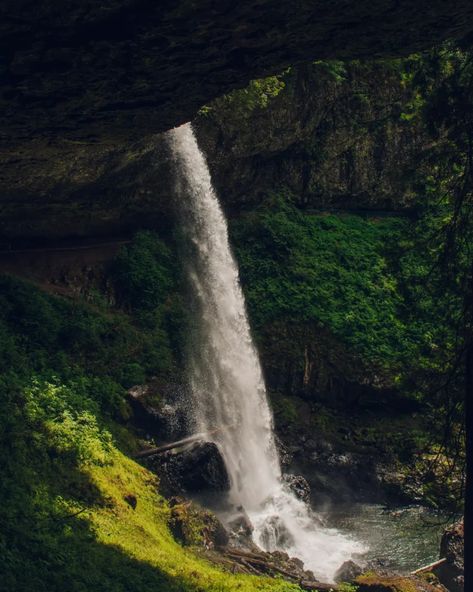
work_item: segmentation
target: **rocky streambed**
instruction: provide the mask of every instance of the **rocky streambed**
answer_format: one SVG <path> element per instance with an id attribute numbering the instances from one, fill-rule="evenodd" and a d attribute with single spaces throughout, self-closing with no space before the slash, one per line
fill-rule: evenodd
<path id="1" fill-rule="evenodd" d="M 340 455 L 329 445 L 309 441 L 303 442 L 299 450 L 292 450 L 279 441 L 279 449 L 286 483 L 299 498 L 313 505 L 320 524 L 360 541 L 367 550 L 345 565 L 336 576 L 337 581 L 356 581 L 363 572 L 375 573 L 382 578 L 408 578 L 414 590 L 421 590 L 423 584 L 410 579 L 412 572 L 439 560 L 440 555 L 448 560 L 434 571 L 452 592 L 462 592 L 462 539 L 455 528 L 445 534 L 446 526 L 454 517 L 417 503 L 403 504 L 386 489 L 384 496 L 377 471 L 369 480 L 368 476 L 375 465 L 373 455 L 366 455 L 368 462 L 364 465 L 362 455 Z M 213 512 L 221 514 L 229 484 L 225 466 L 215 444 L 198 439 L 188 443 L 185 438 L 183 445 L 161 451 L 144 459 L 148 467 L 160 476 L 160 489 L 169 496 L 172 509 L 172 530 L 185 545 L 200 545 L 211 560 L 243 573 L 280 576 L 299 583 L 309 590 L 320 584 L 300 561 L 280 551 L 268 553 L 258 548 L 252 540 L 252 525 L 243 508 L 232 524 L 223 525 Z M 146 402 L 149 388 L 142 387 L 129 391 L 135 413 L 149 438 L 159 425 L 159 432 L 182 437 L 182 432 L 171 428 L 176 425 L 177 414 L 169 412 L 169 405 L 162 403 L 162 411 Z M 336 479 L 329 479 L 332 474 L 343 475 L 338 485 L 344 495 L 333 496 L 329 493 L 337 487 Z M 312 462 L 297 463 L 309 448 L 314 448 Z M 364 495 L 376 481 L 375 501 Z M 366 489 L 360 488 L 350 496 L 350 488 L 366 480 Z M 443 590 L 442 586 L 424 589 Z M 319 486 L 324 494 L 319 497 Z"/>

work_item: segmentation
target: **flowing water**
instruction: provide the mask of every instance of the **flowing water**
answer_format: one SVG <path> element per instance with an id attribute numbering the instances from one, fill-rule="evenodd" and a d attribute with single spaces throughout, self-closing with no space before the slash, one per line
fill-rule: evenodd
<path id="1" fill-rule="evenodd" d="M 196 323 L 189 360 L 189 377 L 192 394 L 192 407 L 189 411 L 196 431 L 208 433 L 221 450 L 231 482 L 230 503 L 236 508 L 243 506 L 255 527 L 253 537 L 256 543 L 267 550 L 283 550 L 301 559 L 321 579 L 331 580 L 336 569 L 353 554 L 363 551 L 362 545 L 336 530 L 323 527 L 315 514 L 289 490 L 281 479 L 281 471 L 273 434 L 272 415 L 268 404 L 260 363 L 252 340 L 237 268 L 229 246 L 227 224 L 214 190 L 205 158 L 199 148 L 190 123 L 168 132 L 176 182 L 176 195 L 180 212 L 187 270 L 195 303 L 194 317 Z"/>

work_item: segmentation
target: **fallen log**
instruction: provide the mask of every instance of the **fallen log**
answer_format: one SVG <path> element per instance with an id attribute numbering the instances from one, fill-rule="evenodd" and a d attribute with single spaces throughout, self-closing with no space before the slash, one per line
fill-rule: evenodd
<path id="1" fill-rule="evenodd" d="M 293 581 L 297 582 L 302 589 L 309 591 L 329 592 L 335 590 L 334 586 L 330 584 L 305 580 L 301 579 L 297 573 L 288 571 L 268 560 L 264 553 L 259 553 L 244 551 L 236 549 L 226 549 L 225 555 L 240 564 L 253 569 L 258 573 L 268 573 L 275 572 L 280 574 Z"/>
<path id="2" fill-rule="evenodd" d="M 259 576 L 262 575 L 262 572 L 257 569 L 246 560 L 242 558 L 240 561 L 240 564 L 242 564 L 252 573 Z"/>
<path id="3" fill-rule="evenodd" d="M 416 575 L 421 573 L 428 572 L 432 570 L 446 562 L 448 560 L 445 558 L 441 558 L 441 559 L 434 562 L 430 564 L 417 569 L 417 570 L 411 572 L 411 575 Z"/>
<path id="4" fill-rule="evenodd" d="M 238 549 L 229 549 L 225 552 L 228 554 L 248 559 L 254 558 L 252 559 L 266 560 L 267 556 L 266 554 L 262 553 L 258 553 L 250 551 L 245 551 Z"/>
<path id="5" fill-rule="evenodd" d="M 265 573 L 273 571 L 285 576 L 293 580 L 299 581 L 301 577 L 297 574 L 289 571 L 280 567 L 264 558 L 259 558 L 256 554 L 248 553 L 244 553 L 240 552 L 235 554 L 233 550 L 228 552 L 227 551 L 227 555 L 233 558 L 238 561 L 244 562 L 245 565 L 250 564 L 254 567 L 255 566 L 260 566 Z"/>
<path id="6" fill-rule="evenodd" d="M 324 583 L 318 583 L 306 581 L 302 580 L 299 584 L 301 588 L 308 591 L 321 592 L 333 592 L 337 589 L 333 585 Z"/>
<path id="7" fill-rule="evenodd" d="M 200 440 L 204 440 L 210 436 L 215 434 L 221 431 L 226 428 L 220 428 L 210 431 L 192 435 L 177 441 L 169 443 L 156 447 L 142 450 L 135 454 L 133 458 L 144 458 L 165 452 L 184 445 L 199 441 Z M 232 427 L 231 425 L 226 427 Z"/>

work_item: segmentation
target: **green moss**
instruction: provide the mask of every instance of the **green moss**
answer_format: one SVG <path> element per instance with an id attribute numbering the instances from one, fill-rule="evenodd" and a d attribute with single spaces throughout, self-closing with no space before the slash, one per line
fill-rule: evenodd
<path id="1" fill-rule="evenodd" d="M 385 577 L 368 571 L 367 573 L 357 577 L 355 581 L 358 586 L 359 592 L 419 592 L 419 590 L 424 590 L 424 588 L 419 585 L 414 578 L 396 576 L 392 577 Z"/>

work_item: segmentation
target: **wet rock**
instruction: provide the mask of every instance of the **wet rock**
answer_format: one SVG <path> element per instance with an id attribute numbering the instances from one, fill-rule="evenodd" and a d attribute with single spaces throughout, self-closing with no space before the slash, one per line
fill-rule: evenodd
<path id="1" fill-rule="evenodd" d="M 245 552 L 260 552 L 259 548 L 253 541 L 252 535 L 254 528 L 252 523 L 244 508 L 242 506 L 238 506 L 235 513 L 229 516 L 226 524 L 230 538 L 230 547 Z"/>
<path id="2" fill-rule="evenodd" d="M 300 475 L 285 474 L 283 478 L 285 482 L 297 497 L 307 504 L 310 502 L 310 497 L 311 491 L 310 486 L 306 479 Z"/>
<path id="3" fill-rule="evenodd" d="M 242 506 L 238 506 L 237 511 L 239 512 L 237 516 L 228 523 L 229 528 L 236 534 L 251 537 L 254 529 L 253 525 L 248 515 Z"/>
<path id="4" fill-rule="evenodd" d="M 440 547 L 440 558 L 446 557 L 447 561 L 434 571 L 440 582 L 446 586 L 450 592 L 463 592 L 464 588 L 464 526 L 463 519 L 457 523 L 447 528 L 442 537 Z"/>
<path id="5" fill-rule="evenodd" d="M 183 436 L 186 428 L 184 415 L 177 405 L 171 403 L 166 399 L 172 399 L 172 393 L 162 393 L 170 387 L 152 383 L 147 384 L 135 385 L 128 390 L 128 400 L 133 412 L 133 420 L 136 426 L 145 433 L 147 437 L 159 436 L 160 439 L 171 440 L 176 440 Z"/>
<path id="6" fill-rule="evenodd" d="M 293 455 L 288 448 L 280 438 L 275 434 L 275 442 L 279 457 L 281 466 L 284 469 L 288 468 L 291 464 L 293 459 Z"/>
<path id="7" fill-rule="evenodd" d="M 261 530 L 261 539 L 264 548 L 268 549 L 275 548 L 290 548 L 294 543 L 294 538 L 279 516 L 275 515 L 267 518 Z"/>
<path id="8" fill-rule="evenodd" d="M 171 451 L 149 458 L 148 465 L 163 479 L 165 489 L 170 493 L 177 493 L 181 492 L 194 494 L 229 491 L 230 486 L 229 477 L 222 457 L 217 447 L 214 443 L 198 441 L 184 451 L 176 452 Z"/>
<path id="9" fill-rule="evenodd" d="M 363 569 L 359 565 L 349 559 L 348 561 L 344 562 L 336 572 L 334 576 L 334 581 L 338 583 L 341 582 L 354 582 L 355 578 L 359 576 L 363 573 Z"/>

